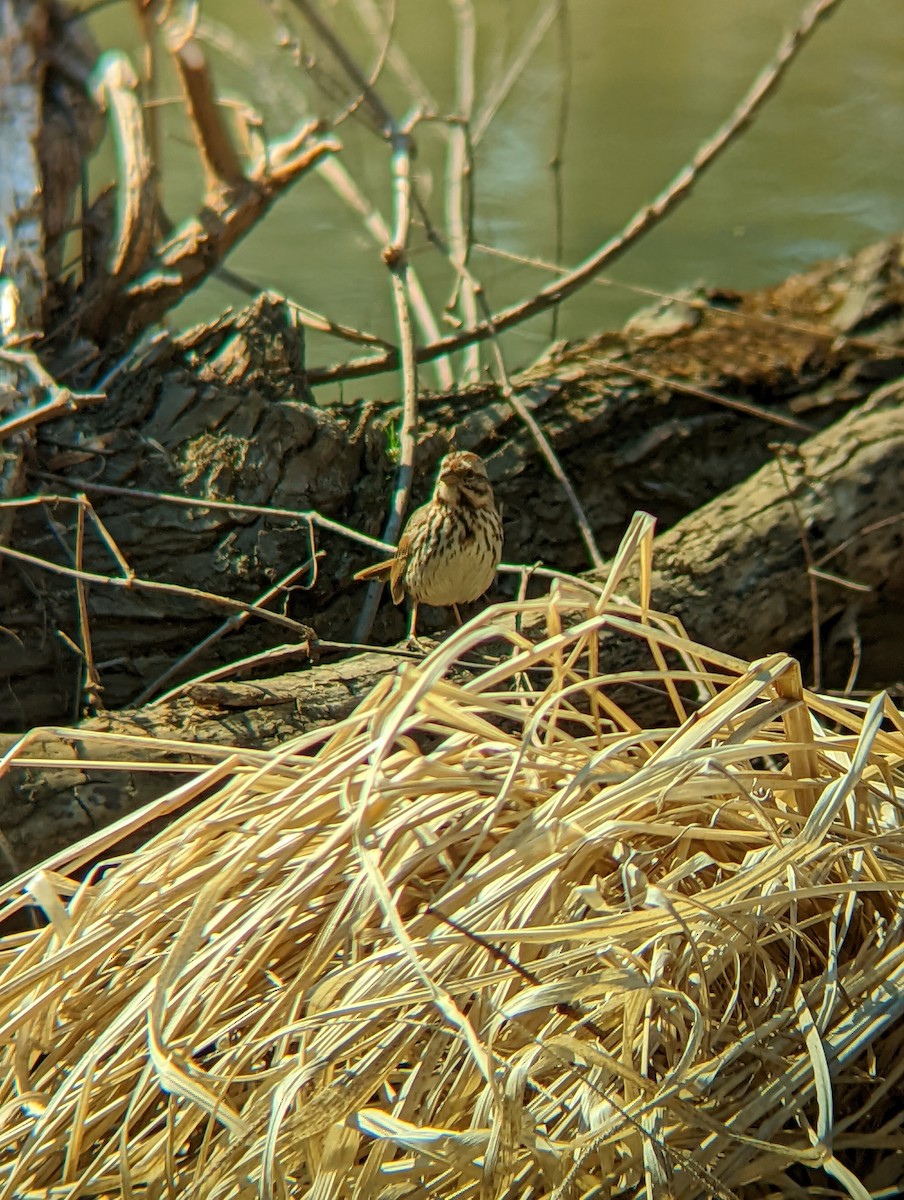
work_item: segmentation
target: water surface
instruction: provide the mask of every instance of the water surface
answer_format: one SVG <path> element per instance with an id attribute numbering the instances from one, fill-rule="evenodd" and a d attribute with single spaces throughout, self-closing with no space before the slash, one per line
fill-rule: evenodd
<path id="1" fill-rule="evenodd" d="M 478 116 L 529 32 L 547 9 L 553 13 L 539 44 L 474 147 L 473 269 L 495 310 L 533 293 L 552 277 L 543 269 L 497 257 L 491 251 L 572 265 L 588 255 L 657 194 L 726 118 L 803 10 L 800 0 L 579 0 L 555 7 L 541 0 L 476 0 L 475 112 Z M 846 253 L 901 227 L 904 174 L 904 5 L 898 0 L 847 0 L 815 33 L 777 94 L 680 207 L 608 272 L 609 286 L 590 286 L 564 305 L 556 332 L 574 338 L 616 325 L 648 299 L 637 287 L 667 294 L 702 281 L 740 289 L 774 281 L 820 258 Z M 396 340 L 390 288 L 378 245 L 323 179 L 315 175 L 300 182 L 231 256 L 229 265 L 260 287 L 271 287 L 334 319 Z M 334 114 L 353 93 L 334 64 L 328 62 L 289 3 L 280 22 L 272 5 L 244 0 L 201 0 L 201 30 L 225 98 L 254 106 L 270 135 L 283 132 L 307 114 Z M 392 35 L 439 115 L 455 112 L 456 23 L 447 0 L 397 0 Z M 342 124 L 343 162 L 361 188 L 391 222 L 392 202 L 388 147 L 361 118 Z M 194 210 L 202 187 L 189 135 L 171 107 L 162 109 L 166 203 L 175 217 Z M 416 184 L 436 228 L 444 234 L 449 125 L 430 121 L 416 126 Z M 455 279 L 416 219 L 410 256 L 440 319 Z M 360 0 L 321 1 L 320 6 L 368 72 L 381 55 L 358 16 Z M 510 367 L 522 366 L 540 354 L 554 330 L 547 315 L 509 334 L 504 347 Z M 139 40 L 129 6 L 104 7 L 93 20 L 99 39 L 138 52 Z M 206 317 L 243 298 L 215 279 L 178 310 L 179 323 Z M 412 108 L 413 98 L 386 61 L 376 87 L 399 119 Z M 322 365 L 353 352 L 341 343 L 314 335 L 309 340 L 309 361 Z M 332 91 L 327 96 L 291 49 L 299 34 L 301 57 L 312 55 Z M 561 236 L 557 235 L 554 174 L 550 163 L 560 158 Z M 162 98 L 176 94 L 173 78 L 163 74 Z M 399 384 L 388 375 L 377 390 L 391 394 Z M 379 15 L 391 6 L 369 1 Z M 110 169 L 102 155 L 97 172 Z"/>

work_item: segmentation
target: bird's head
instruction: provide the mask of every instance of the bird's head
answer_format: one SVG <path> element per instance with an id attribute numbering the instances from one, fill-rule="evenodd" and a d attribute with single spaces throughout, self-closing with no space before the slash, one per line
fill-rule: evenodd
<path id="1" fill-rule="evenodd" d="M 448 504 L 466 503 L 475 508 L 493 506 L 493 491 L 487 475 L 486 466 L 480 457 L 472 453 L 455 451 L 445 456 L 441 463 L 435 491 L 436 497 Z"/>

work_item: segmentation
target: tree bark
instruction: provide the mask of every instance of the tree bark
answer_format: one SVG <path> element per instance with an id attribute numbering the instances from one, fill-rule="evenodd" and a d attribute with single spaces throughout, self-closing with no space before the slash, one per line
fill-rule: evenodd
<path id="1" fill-rule="evenodd" d="M 106 382 L 104 401 L 40 426 L 29 485 L 55 498 L 20 513 L 16 547 L 70 570 L 77 553 L 76 507 L 60 498 L 85 492 L 131 569 L 142 579 L 170 582 L 250 602 L 287 571 L 309 560 L 313 538 L 304 518 L 237 511 L 229 503 L 318 513 L 374 536 L 382 526 L 394 470 L 387 452 L 387 432 L 399 417 L 397 405 L 313 405 L 305 384 L 303 335 L 290 306 L 268 295 L 242 313 L 178 337 L 163 335 L 126 355 Z M 520 395 L 534 412 L 581 496 L 602 552 L 612 553 L 635 508 L 648 509 L 665 529 L 771 460 L 770 441 L 802 438 L 836 418 L 882 382 L 904 371 L 900 332 L 904 279 L 899 240 L 893 239 L 843 262 L 828 264 L 774 287 L 741 297 L 709 292 L 636 320 L 623 332 L 559 350 L 517 380 Z M 69 720 L 87 710 L 81 681 L 88 650 L 99 665 L 100 702 L 113 709 L 126 706 L 223 619 L 185 596 L 93 584 L 87 592 L 87 631 L 78 624 L 74 579 L 22 561 L 0 575 L 0 608 L 8 642 L 0 662 L 0 728 L 14 730 Z M 505 515 L 505 558 L 579 571 L 588 564 L 568 506 L 527 432 L 497 389 L 486 387 L 422 400 L 414 505 L 425 500 L 437 462 L 451 441 L 484 455 Z M 284 594 L 288 613 L 327 640 L 349 639 L 362 591 L 351 576 L 376 553 L 322 529 L 314 529 L 319 569 Z M 192 661 L 183 678 L 263 650 L 285 635 L 254 619 Z M 96 573 L 122 574 L 89 518 L 79 565 Z M 404 615 L 386 602 L 375 630 L 376 641 L 390 642 L 403 635 Z M 793 428 L 715 402 L 713 396 L 756 407 Z M 99 385 L 90 367 L 74 378 L 86 390 Z M 165 496 L 199 499 L 195 508 L 176 507 Z M 203 507 L 207 497 L 224 503 L 221 509 Z"/>
<path id="2" fill-rule="evenodd" d="M 904 586 L 901 549 L 904 537 L 900 498 L 904 491 L 904 379 L 877 390 L 867 402 L 806 442 L 783 471 L 773 462 L 655 538 L 653 608 L 679 616 L 692 637 L 710 646 L 751 658 L 793 646 L 812 626 L 811 590 L 801 532 L 805 529 L 810 555 L 834 576 L 871 588 L 873 595 Z M 404 661 L 401 655 L 368 653 L 263 680 L 190 685 L 180 697 L 139 710 L 104 714 L 73 733 L 44 731 L 24 749 L 24 757 L 64 760 L 60 768 L 17 766 L 0 778 L 0 828 L 7 834 L 12 868 L 21 869 L 162 794 L 175 778 L 162 770 L 107 771 L 79 766 L 79 760 L 106 755 L 125 762 L 134 751 L 101 738 L 102 734 L 143 734 L 201 744 L 268 748 L 348 715 L 370 688 Z M 607 672 L 629 671 L 645 664 L 643 645 L 624 639 L 609 639 L 603 652 Z M 818 579 L 819 617 L 825 622 L 844 610 L 853 594 L 842 583 Z M 159 762 L 187 759 L 161 743 Z M 629 573 L 621 590 L 637 595 L 637 576 Z M 633 697 L 635 716 L 644 717 L 637 704 L 650 706 L 649 698 Z M 0 739 L 0 752 L 10 749 L 15 738 Z"/>
<path id="3" fill-rule="evenodd" d="M 44 70 L 42 57 L 47 28 L 47 5 L 37 0 L 0 0 L 0 100 L 4 113 L 0 125 L 0 315 L 0 344 L 9 349 L 42 332 L 42 311 L 45 281 L 41 175 L 39 155 Z M 0 445 L 0 500 L 18 496 L 24 479 L 25 462 L 34 438 L 30 432 L 18 432 Z M 8 356 L 0 358 L 0 418 L 18 402 L 33 403 L 38 388 L 27 368 Z M 0 543 L 8 540 L 14 515 L 9 509 L 0 515 Z"/>

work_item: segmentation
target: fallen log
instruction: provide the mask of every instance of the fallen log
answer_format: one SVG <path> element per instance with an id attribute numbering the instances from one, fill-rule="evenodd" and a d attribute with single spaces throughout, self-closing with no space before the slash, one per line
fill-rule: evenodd
<path id="1" fill-rule="evenodd" d="M 309 567 L 281 592 L 287 616 L 325 640 L 348 641 L 362 597 L 350 578 L 375 552 L 336 532 L 336 524 L 374 537 L 383 524 L 394 470 L 387 444 L 399 407 L 355 402 L 316 406 L 307 389 L 302 331 L 290 304 L 268 295 L 247 309 L 177 338 L 165 333 L 135 348 L 101 379 L 87 367 L 76 382 L 104 393 L 103 402 L 40 425 L 27 486 L 48 499 L 19 514 L 14 549 L 33 556 L 0 574 L 5 651 L 0 660 L 0 729 L 64 722 L 97 709 L 126 707 L 217 627 L 210 603 L 190 599 L 186 587 L 249 604 L 294 568 Z M 634 510 L 642 507 L 666 529 L 770 460 L 775 437 L 796 441 L 827 424 L 904 368 L 900 331 L 904 286 L 900 239 L 892 239 L 842 262 L 822 265 L 777 287 L 741 296 L 712 292 L 686 298 L 631 323 L 625 331 L 559 349 L 516 380 L 519 394 L 543 428 L 581 497 L 601 551 L 611 555 Z M 528 433 L 496 387 L 422 398 L 414 504 L 423 501 L 438 459 L 451 440 L 484 456 L 505 513 L 506 559 L 578 571 L 588 564 L 570 509 Z M 274 645 L 272 628 L 255 619 L 203 651 L 182 679 Z M 80 622 L 73 569 L 118 576 L 113 586 L 90 582 Z M 374 636 L 382 643 L 401 637 L 404 616 L 385 603 Z M 132 578 L 178 585 L 179 593 L 142 590 Z M 84 664 L 89 655 L 97 666 L 94 689 L 86 692 Z M 83 494 L 103 525 L 84 510 Z"/>
<path id="2" fill-rule="evenodd" d="M 904 521 L 899 500 L 904 491 L 904 378 L 876 390 L 866 402 L 797 448 L 792 463 L 771 463 L 655 538 L 652 606 L 679 617 L 691 636 L 715 648 L 750 658 L 790 648 L 812 628 L 814 584 L 818 595 L 818 618 L 824 623 L 843 611 L 854 595 L 862 598 L 904 585 Z M 13 864 L 19 870 L 163 793 L 174 781 L 165 764 L 192 761 L 183 744 L 269 748 L 347 716 L 370 689 L 409 656 L 373 652 L 264 679 L 193 684 L 171 700 L 132 711 L 103 714 L 73 731 L 45 730 L 35 734 L 0 780 L 0 828 L 5 832 Z M 79 762 L 107 755 L 126 764 L 132 748 L 111 743 L 109 736 L 151 735 L 160 741 L 159 765 L 107 771 Z M 632 641 L 611 639 L 603 648 L 607 672 L 637 668 L 638 645 Z M 22 765 L 28 759 L 61 759 L 60 767 Z M 627 591 L 637 596 L 639 571 L 626 575 Z M 6 735 L 0 748 L 9 752 L 17 740 Z"/>

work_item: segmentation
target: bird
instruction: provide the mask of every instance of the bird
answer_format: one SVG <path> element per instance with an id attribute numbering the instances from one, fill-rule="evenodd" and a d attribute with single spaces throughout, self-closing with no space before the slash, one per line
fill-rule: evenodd
<path id="1" fill-rule="evenodd" d="M 413 602 L 407 642 L 417 645 L 416 629 L 419 604 L 453 608 L 459 625 L 462 619 L 457 605 L 476 600 L 491 586 L 502 554 L 503 532 L 501 516 L 496 507 L 485 464 L 478 454 L 454 450 L 442 459 L 431 500 L 412 513 L 405 526 L 394 556 L 356 573 L 354 580 L 389 579 L 393 603 L 400 604 L 407 592 Z"/>

